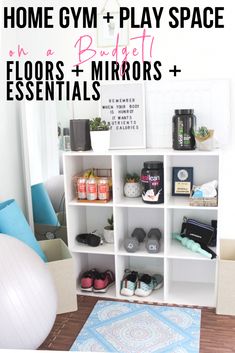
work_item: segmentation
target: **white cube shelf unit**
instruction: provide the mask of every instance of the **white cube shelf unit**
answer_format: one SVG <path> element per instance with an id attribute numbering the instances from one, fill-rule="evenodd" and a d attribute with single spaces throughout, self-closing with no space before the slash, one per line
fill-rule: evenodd
<path id="1" fill-rule="evenodd" d="M 211 220 L 218 219 L 219 207 L 194 207 L 189 205 L 189 199 L 185 197 L 172 197 L 172 167 L 194 167 L 194 183 L 198 185 L 214 179 L 219 180 L 219 169 L 220 153 L 218 149 L 211 152 L 189 151 L 176 151 L 169 149 L 141 149 L 139 150 L 116 150 L 101 154 L 96 154 L 91 151 L 85 152 L 68 152 L 64 154 L 65 195 L 66 203 L 68 238 L 68 244 L 74 258 L 77 276 L 77 290 L 78 294 L 94 295 L 114 298 L 143 301 L 206 306 L 214 307 L 216 302 L 216 282 L 217 260 L 211 260 L 185 248 L 178 242 L 172 239 L 172 232 L 180 232 L 183 216 L 194 218 L 209 224 Z M 140 175 L 143 163 L 148 160 L 162 161 L 164 165 L 164 188 L 165 200 L 164 204 L 145 204 L 141 198 L 126 198 L 123 193 L 124 181 L 125 174 L 136 172 Z M 81 203 L 77 201 L 74 185 L 72 180 L 73 176 L 89 168 L 112 168 L 113 188 L 113 198 L 110 202 L 101 204 L 88 203 Z M 159 273 L 164 276 L 164 285 L 162 289 L 154 291 L 149 297 L 143 298 L 135 296 L 129 298 L 120 295 L 120 283 L 126 268 L 149 274 Z M 136 253 L 128 253 L 123 246 L 124 238 L 130 236 L 135 227 L 143 227 L 147 233 L 152 227 L 161 229 L 162 236 L 160 251 L 156 254 L 149 254 L 142 243 Z M 102 271 L 110 269 L 115 273 L 116 283 L 104 294 L 87 293 L 81 291 L 79 284 L 82 273 L 93 268 Z M 97 247 L 92 247 L 76 242 L 76 234 L 97 230 L 101 232 L 111 214 L 114 214 L 114 244 L 105 243 Z M 217 245 L 213 250 L 218 254 L 219 250 Z M 219 226 L 216 237 L 219 238 Z"/>

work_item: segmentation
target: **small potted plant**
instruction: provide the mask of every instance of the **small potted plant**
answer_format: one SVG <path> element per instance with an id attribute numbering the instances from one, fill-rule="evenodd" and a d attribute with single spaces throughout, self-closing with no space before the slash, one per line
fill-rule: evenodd
<path id="1" fill-rule="evenodd" d="M 133 198 L 141 196 L 141 187 L 140 180 L 139 176 L 135 173 L 131 174 L 127 173 L 125 178 L 124 193 L 125 196 L 131 198 Z"/>
<path id="2" fill-rule="evenodd" d="M 204 151 L 208 151 L 213 150 L 214 146 L 214 142 L 213 138 L 214 130 L 210 130 L 206 127 L 205 126 L 201 126 L 195 133 L 195 137 L 197 144 L 198 149 Z"/>
<path id="3" fill-rule="evenodd" d="M 107 219 L 108 225 L 107 224 L 104 228 L 104 240 L 108 243 L 114 243 L 114 224 L 113 213 L 110 218 Z"/>
<path id="4" fill-rule="evenodd" d="M 105 150 L 109 149 L 110 135 L 109 127 L 107 123 L 99 117 L 97 117 L 91 120 L 90 121 L 90 125 L 91 143 L 93 151 L 97 152 L 98 151 L 107 151 Z"/>

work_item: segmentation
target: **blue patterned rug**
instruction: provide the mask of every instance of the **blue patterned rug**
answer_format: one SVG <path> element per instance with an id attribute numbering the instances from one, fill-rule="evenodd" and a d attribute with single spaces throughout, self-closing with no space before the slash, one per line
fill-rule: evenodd
<path id="1" fill-rule="evenodd" d="M 109 301 L 98 301 L 81 331 L 75 341 L 70 350 L 82 352 L 109 352 L 132 353 L 199 353 L 200 333 L 201 310 L 186 308 L 159 306 Z"/>

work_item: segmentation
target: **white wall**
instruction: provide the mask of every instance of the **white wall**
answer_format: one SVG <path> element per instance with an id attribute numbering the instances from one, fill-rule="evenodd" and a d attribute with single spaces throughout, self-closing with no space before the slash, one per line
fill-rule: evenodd
<path id="1" fill-rule="evenodd" d="M 234 41 L 235 25 L 234 21 L 235 3 L 231 0 L 200 0 L 196 2 L 192 0 L 158 0 L 145 0 L 143 6 L 164 6 L 166 11 L 169 6 L 186 6 L 190 7 L 197 6 L 225 6 L 225 29 L 213 29 L 209 30 L 201 29 L 169 29 L 166 20 L 160 29 L 147 30 L 156 36 L 156 43 L 154 51 L 154 57 L 163 62 L 163 80 L 198 79 L 229 79 L 231 87 L 231 137 L 224 154 L 223 164 L 221 169 L 220 200 L 223 206 L 223 215 L 221 222 L 224 237 L 233 237 L 233 200 L 235 200 L 235 191 L 234 182 L 235 168 L 233 163 L 235 151 L 235 127 L 234 123 L 235 103 L 235 66 Z M 19 35 L 26 46 L 34 48 L 33 57 L 40 57 L 41 49 L 52 43 L 58 57 L 62 57 L 67 63 L 74 64 L 75 56 L 75 51 L 71 49 L 74 43 L 84 30 L 63 30 L 59 29 L 57 31 L 47 30 L 43 32 L 22 30 L 18 31 L 11 31 L 11 35 L 4 30 L 4 50 L 17 43 Z M 4 195 L 10 194 L 12 190 L 12 183 L 7 181 L 11 178 L 18 181 L 18 189 L 14 189 L 17 197 L 22 198 L 22 181 L 21 174 L 14 178 L 16 169 L 22 165 L 17 147 L 19 142 L 17 135 L 17 123 L 8 112 L 4 125 L 1 118 L 2 137 L 0 154 L 11 160 L 7 169 L 0 171 L 5 179 Z M 75 117 L 82 118 L 92 118 L 98 113 L 98 103 L 92 102 L 78 102 L 74 103 Z M 77 1 L 67 0 L 66 6 L 97 6 L 101 9 L 105 2 L 96 0 Z M 9 138 L 7 132 L 7 126 L 12 118 L 12 133 L 15 139 L 13 150 L 7 152 L 2 148 L 9 145 Z M 135 6 L 137 13 L 140 13 L 140 1 L 132 0 L 119 0 L 120 6 Z M 179 78 L 172 78 L 168 71 L 169 67 L 175 64 L 182 68 Z M 63 1 L 47 1 L 47 5 L 61 6 L 65 5 Z M 63 118 L 66 114 L 70 117 L 71 111 L 69 106 L 63 106 L 64 111 Z M 97 30 L 86 30 L 84 31 L 95 37 Z M 82 78 L 89 80 L 89 73 L 87 69 Z M 141 33 L 139 29 L 130 31 L 130 35 Z M 20 1 L 14 0 L 11 6 L 19 6 Z M 33 3 L 38 6 L 46 4 L 38 0 Z M 108 6 L 112 7 L 115 1 L 110 0 Z M 2 4 L 10 6 L 8 1 L 4 0 Z M 24 7 L 31 2 L 23 1 Z M 223 116 L 220 123 L 223 124 Z"/>
<path id="2" fill-rule="evenodd" d="M 1 102 L 0 105 L 0 174 L 0 202 L 10 198 L 15 198 L 24 210 L 25 208 L 25 200 L 23 179 L 23 175 L 21 153 L 21 144 L 19 132 L 20 131 L 19 120 L 19 115 L 16 106 L 8 104 Z"/>
<path id="3" fill-rule="evenodd" d="M 17 104 L 12 104 L 11 102 L 7 102 L 3 99 L 4 95 L 4 73 L 5 67 L 3 58 L 4 52 L 8 38 L 6 38 L 1 30 L 0 35 L 0 56 L 1 60 L 0 71 L 0 75 L 1 79 L 0 84 L 0 202 L 1 202 L 7 199 L 14 198 L 22 208 L 24 212 L 26 208 L 25 199 L 25 193 L 23 173 L 23 163 L 21 153 L 20 121 L 19 119 L 20 113 Z"/>

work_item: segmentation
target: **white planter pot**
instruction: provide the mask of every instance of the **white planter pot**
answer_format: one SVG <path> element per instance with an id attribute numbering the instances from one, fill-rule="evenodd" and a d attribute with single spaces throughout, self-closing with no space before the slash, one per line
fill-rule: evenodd
<path id="1" fill-rule="evenodd" d="M 139 182 L 137 183 L 126 183 L 124 186 L 124 194 L 126 197 L 133 198 L 141 196 L 141 186 Z"/>
<path id="2" fill-rule="evenodd" d="M 214 141 L 213 137 L 211 138 L 210 138 L 204 141 L 200 141 L 196 140 L 196 143 L 198 150 L 203 151 L 212 151 L 214 148 Z"/>
<path id="3" fill-rule="evenodd" d="M 214 130 L 209 130 L 209 138 L 208 138 L 205 140 L 196 136 L 196 145 L 199 150 L 204 151 L 210 151 L 214 149 L 214 137 L 213 139 L 214 134 Z"/>
<path id="4" fill-rule="evenodd" d="M 91 142 L 92 148 L 94 152 L 103 152 L 108 150 L 109 149 L 110 141 L 110 131 L 108 130 L 104 131 L 90 131 L 91 138 Z"/>
<path id="5" fill-rule="evenodd" d="M 105 242 L 110 243 L 114 243 L 114 230 L 107 229 L 110 227 L 106 226 L 108 227 L 104 227 L 104 234 L 103 234 Z"/>

